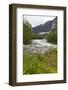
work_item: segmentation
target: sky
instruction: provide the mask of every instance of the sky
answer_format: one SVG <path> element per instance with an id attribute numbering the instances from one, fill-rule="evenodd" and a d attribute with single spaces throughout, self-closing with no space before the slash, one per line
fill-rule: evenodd
<path id="1" fill-rule="evenodd" d="M 26 21 L 27 19 L 28 21 L 32 26 L 33 27 L 37 26 L 38 25 L 46 23 L 48 21 L 54 20 L 53 19 L 57 16 L 48 16 L 44 15 L 46 16 L 42 16 L 38 15 L 39 16 L 35 15 L 24 15 L 24 20 L 26 17 Z"/>

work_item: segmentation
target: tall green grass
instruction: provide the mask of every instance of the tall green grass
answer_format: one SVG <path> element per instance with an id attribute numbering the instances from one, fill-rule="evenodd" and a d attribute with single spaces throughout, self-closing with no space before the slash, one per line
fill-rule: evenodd
<path id="1" fill-rule="evenodd" d="M 56 73 L 57 71 L 57 50 L 55 49 L 51 49 L 47 52 L 43 53 L 31 53 L 33 54 L 26 52 L 25 54 L 24 52 L 23 63 L 23 73 L 24 75 L 29 74 L 38 74 L 51 73 Z"/>

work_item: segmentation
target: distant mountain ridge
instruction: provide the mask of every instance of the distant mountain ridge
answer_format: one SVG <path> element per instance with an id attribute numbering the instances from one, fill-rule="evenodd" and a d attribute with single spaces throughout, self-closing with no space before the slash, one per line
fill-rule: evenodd
<path id="1" fill-rule="evenodd" d="M 46 23 L 38 25 L 38 26 L 32 28 L 32 31 L 35 33 L 46 32 L 50 32 L 50 31 L 55 29 L 56 27 L 57 29 L 57 17 L 55 18 L 51 21 L 47 21 Z"/>

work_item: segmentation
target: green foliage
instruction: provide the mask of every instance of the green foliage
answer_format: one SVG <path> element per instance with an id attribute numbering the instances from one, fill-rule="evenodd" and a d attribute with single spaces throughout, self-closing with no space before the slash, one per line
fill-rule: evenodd
<path id="1" fill-rule="evenodd" d="M 43 53 L 31 53 L 33 54 L 27 53 L 29 52 L 24 53 L 23 64 L 23 74 L 38 74 L 51 73 L 56 73 L 57 71 L 57 50 L 55 49 L 51 49 L 47 52 Z"/>
<path id="2" fill-rule="evenodd" d="M 36 33 L 32 33 L 32 39 L 43 39 L 42 35 L 40 35 Z"/>
<path id="3" fill-rule="evenodd" d="M 52 43 L 57 44 L 57 30 L 54 30 L 50 32 L 47 37 L 47 41 Z"/>
<path id="4" fill-rule="evenodd" d="M 31 26 L 27 20 L 23 22 L 23 44 L 27 44 L 31 43 L 32 35 L 32 33 L 31 28 L 32 30 Z"/>

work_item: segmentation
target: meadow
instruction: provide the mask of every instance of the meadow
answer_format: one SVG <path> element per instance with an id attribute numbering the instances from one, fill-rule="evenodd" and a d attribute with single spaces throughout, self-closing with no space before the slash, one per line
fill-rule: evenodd
<path id="1" fill-rule="evenodd" d="M 30 75 L 28 74 L 39 74 L 52 73 L 57 73 L 57 49 L 50 49 L 50 50 L 44 53 L 30 53 L 28 52 L 24 53 L 23 62 L 23 72 L 24 76 L 26 74 Z"/>

